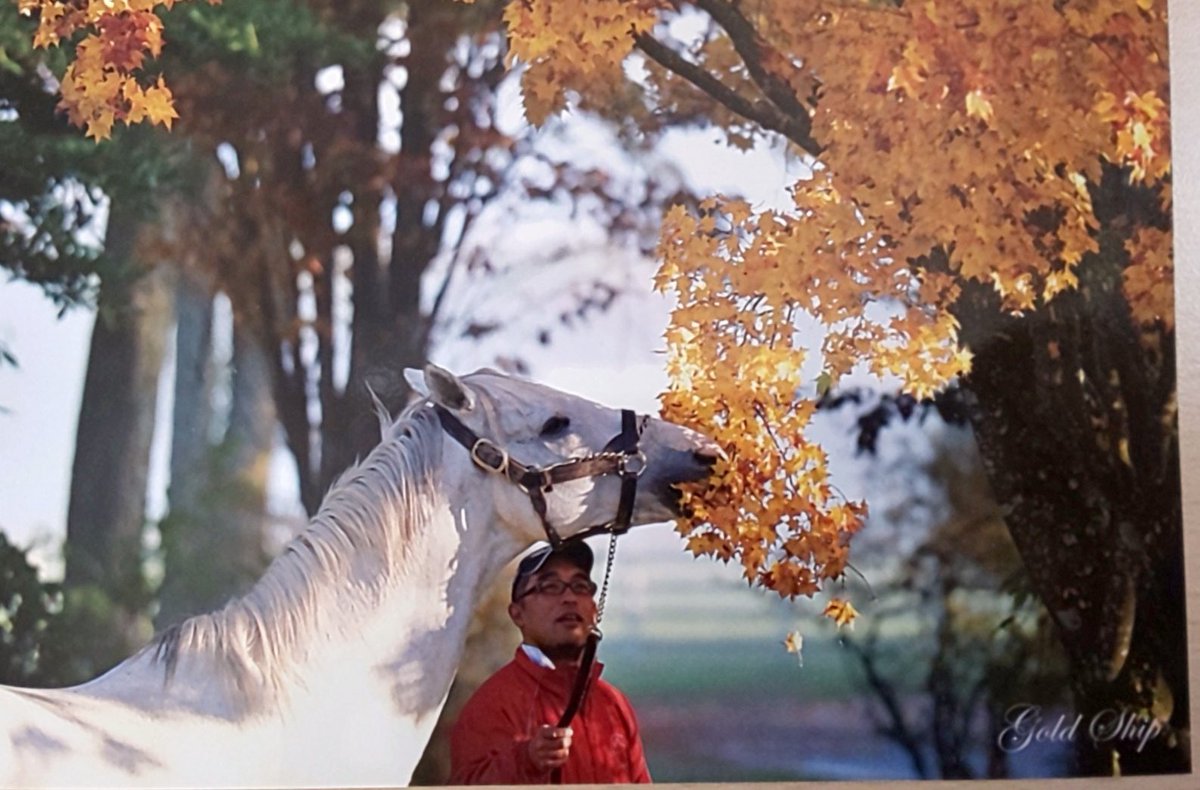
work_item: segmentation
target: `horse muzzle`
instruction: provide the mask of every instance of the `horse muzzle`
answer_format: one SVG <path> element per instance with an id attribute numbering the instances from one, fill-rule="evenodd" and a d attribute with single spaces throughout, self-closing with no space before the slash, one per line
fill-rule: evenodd
<path id="1" fill-rule="evenodd" d="M 667 511 L 666 518 L 673 518 L 686 515 L 681 509 L 682 493 L 678 485 L 703 481 L 711 476 L 717 463 L 726 457 L 724 451 L 716 442 L 700 433 L 668 423 L 659 422 L 663 428 L 678 436 L 676 441 L 668 443 L 666 447 L 653 454 L 648 461 L 647 470 L 641 481 L 645 493 L 651 496 Z"/>

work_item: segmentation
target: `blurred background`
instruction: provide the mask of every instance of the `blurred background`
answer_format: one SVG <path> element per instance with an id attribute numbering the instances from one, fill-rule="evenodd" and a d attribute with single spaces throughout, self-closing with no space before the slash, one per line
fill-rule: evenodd
<path id="1" fill-rule="evenodd" d="M 718 192 L 744 196 L 755 208 L 784 207 L 803 163 L 766 143 L 738 151 L 696 119 L 649 141 L 612 118 L 577 109 L 535 131 L 525 122 L 489 3 L 348 3 L 228 2 L 221 8 L 181 6 L 167 16 L 171 39 L 161 67 L 171 73 L 181 117 L 171 135 L 131 127 L 96 146 L 54 114 L 50 79 L 61 53 L 29 50 L 30 27 L 0 3 L 0 262 L 7 270 L 0 298 L 0 681 L 28 685 L 73 684 L 109 668 L 160 628 L 242 594 L 315 508 L 331 479 L 374 441 L 367 385 L 395 410 L 408 398 L 400 371 L 428 359 L 460 373 L 488 365 L 616 405 L 653 413 L 665 385 L 663 335 L 672 302 L 651 289 L 658 221 L 665 206 Z M 851 557 L 854 568 L 837 590 L 863 612 L 852 630 L 820 618 L 823 600 L 786 601 L 746 586 L 739 569 L 691 557 L 670 524 L 644 528 L 620 540 L 600 655 L 607 677 L 628 694 L 640 716 L 650 769 L 658 781 L 1049 776 L 1068 772 L 1069 745 L 1039 744 L 1009 755 L 995 746 L 1006 709 L 1021 702 L 1066 706 L 1064 664 L 987 487 L 974 442 L 953 409 L 905 402 L 871 379 L 849 377 L 826 402 L 812 429 L 829 454 L 834 485 L 872 510 Z M 446 720 L 474 685 L 511 657 L 515 639 L 500 590 L 480 611 Z M 435 784 L 445 777 L 445 744 L 438 735 L 417 778 Z M 804 638 L 799 654 L 783 646 L 793 632 Z"/>

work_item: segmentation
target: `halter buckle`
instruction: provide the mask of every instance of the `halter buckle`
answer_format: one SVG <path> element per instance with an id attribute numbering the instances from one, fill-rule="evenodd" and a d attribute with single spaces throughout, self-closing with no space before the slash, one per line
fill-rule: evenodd
<path id="1" fill-rule="evenodd" d="M 647 457 L 643 451 L 639 450 L 635 453 L 622 455 L 618 462 L 618 471 L 623 477 L 627 476 L 640 477 L 647 467 L 648 463 Z"/>
<path id="2" fill-rule="evenodd" d="M 500 474 L 506 474 L 509 464 L 509 457 L 506 451 L 485 438 L 478 438 L 471 448 L 470 455 L 473 462 L 484 471 Z M 484 455 L 490 455 L 491 463 Z"/>
<path id="3" fill-rule="evenodd" d="M 514 484 L 524 493 L 529 494 L 535 490 L 548 494 L 553 488 L 554 482 L 551 475 L 552 467 L 542 468 L 526 469 L 523 475 L 513 477 Z"/>

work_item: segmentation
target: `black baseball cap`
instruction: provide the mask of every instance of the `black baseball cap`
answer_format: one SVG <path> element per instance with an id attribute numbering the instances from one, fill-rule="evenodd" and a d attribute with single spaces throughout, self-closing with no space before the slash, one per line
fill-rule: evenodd
<path id="1" fill-rule="evenodd" d="M 525 556 L 520 562 L 512 584 L 511 597 L 515 600 L 526 579 L 534 575 L 552 558 L 564 559 L 590 575 L 594 562 L 593 552 L 583 540 L 573 540 L 562 543 L 557 550 L 547 544 Z"/>

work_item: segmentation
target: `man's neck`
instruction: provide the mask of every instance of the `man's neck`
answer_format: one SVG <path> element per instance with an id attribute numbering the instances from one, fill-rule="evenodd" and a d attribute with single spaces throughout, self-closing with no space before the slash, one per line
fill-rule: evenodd
<path id="1" fill-rule="evenodd" d="M 544 647 L 523 643 L 521 646 L 531 660 L 536 664 L 552 669 L 562 666 L 578 666 L 582 652 L 582 648 L 571 646 L 562 646 Z"/>

